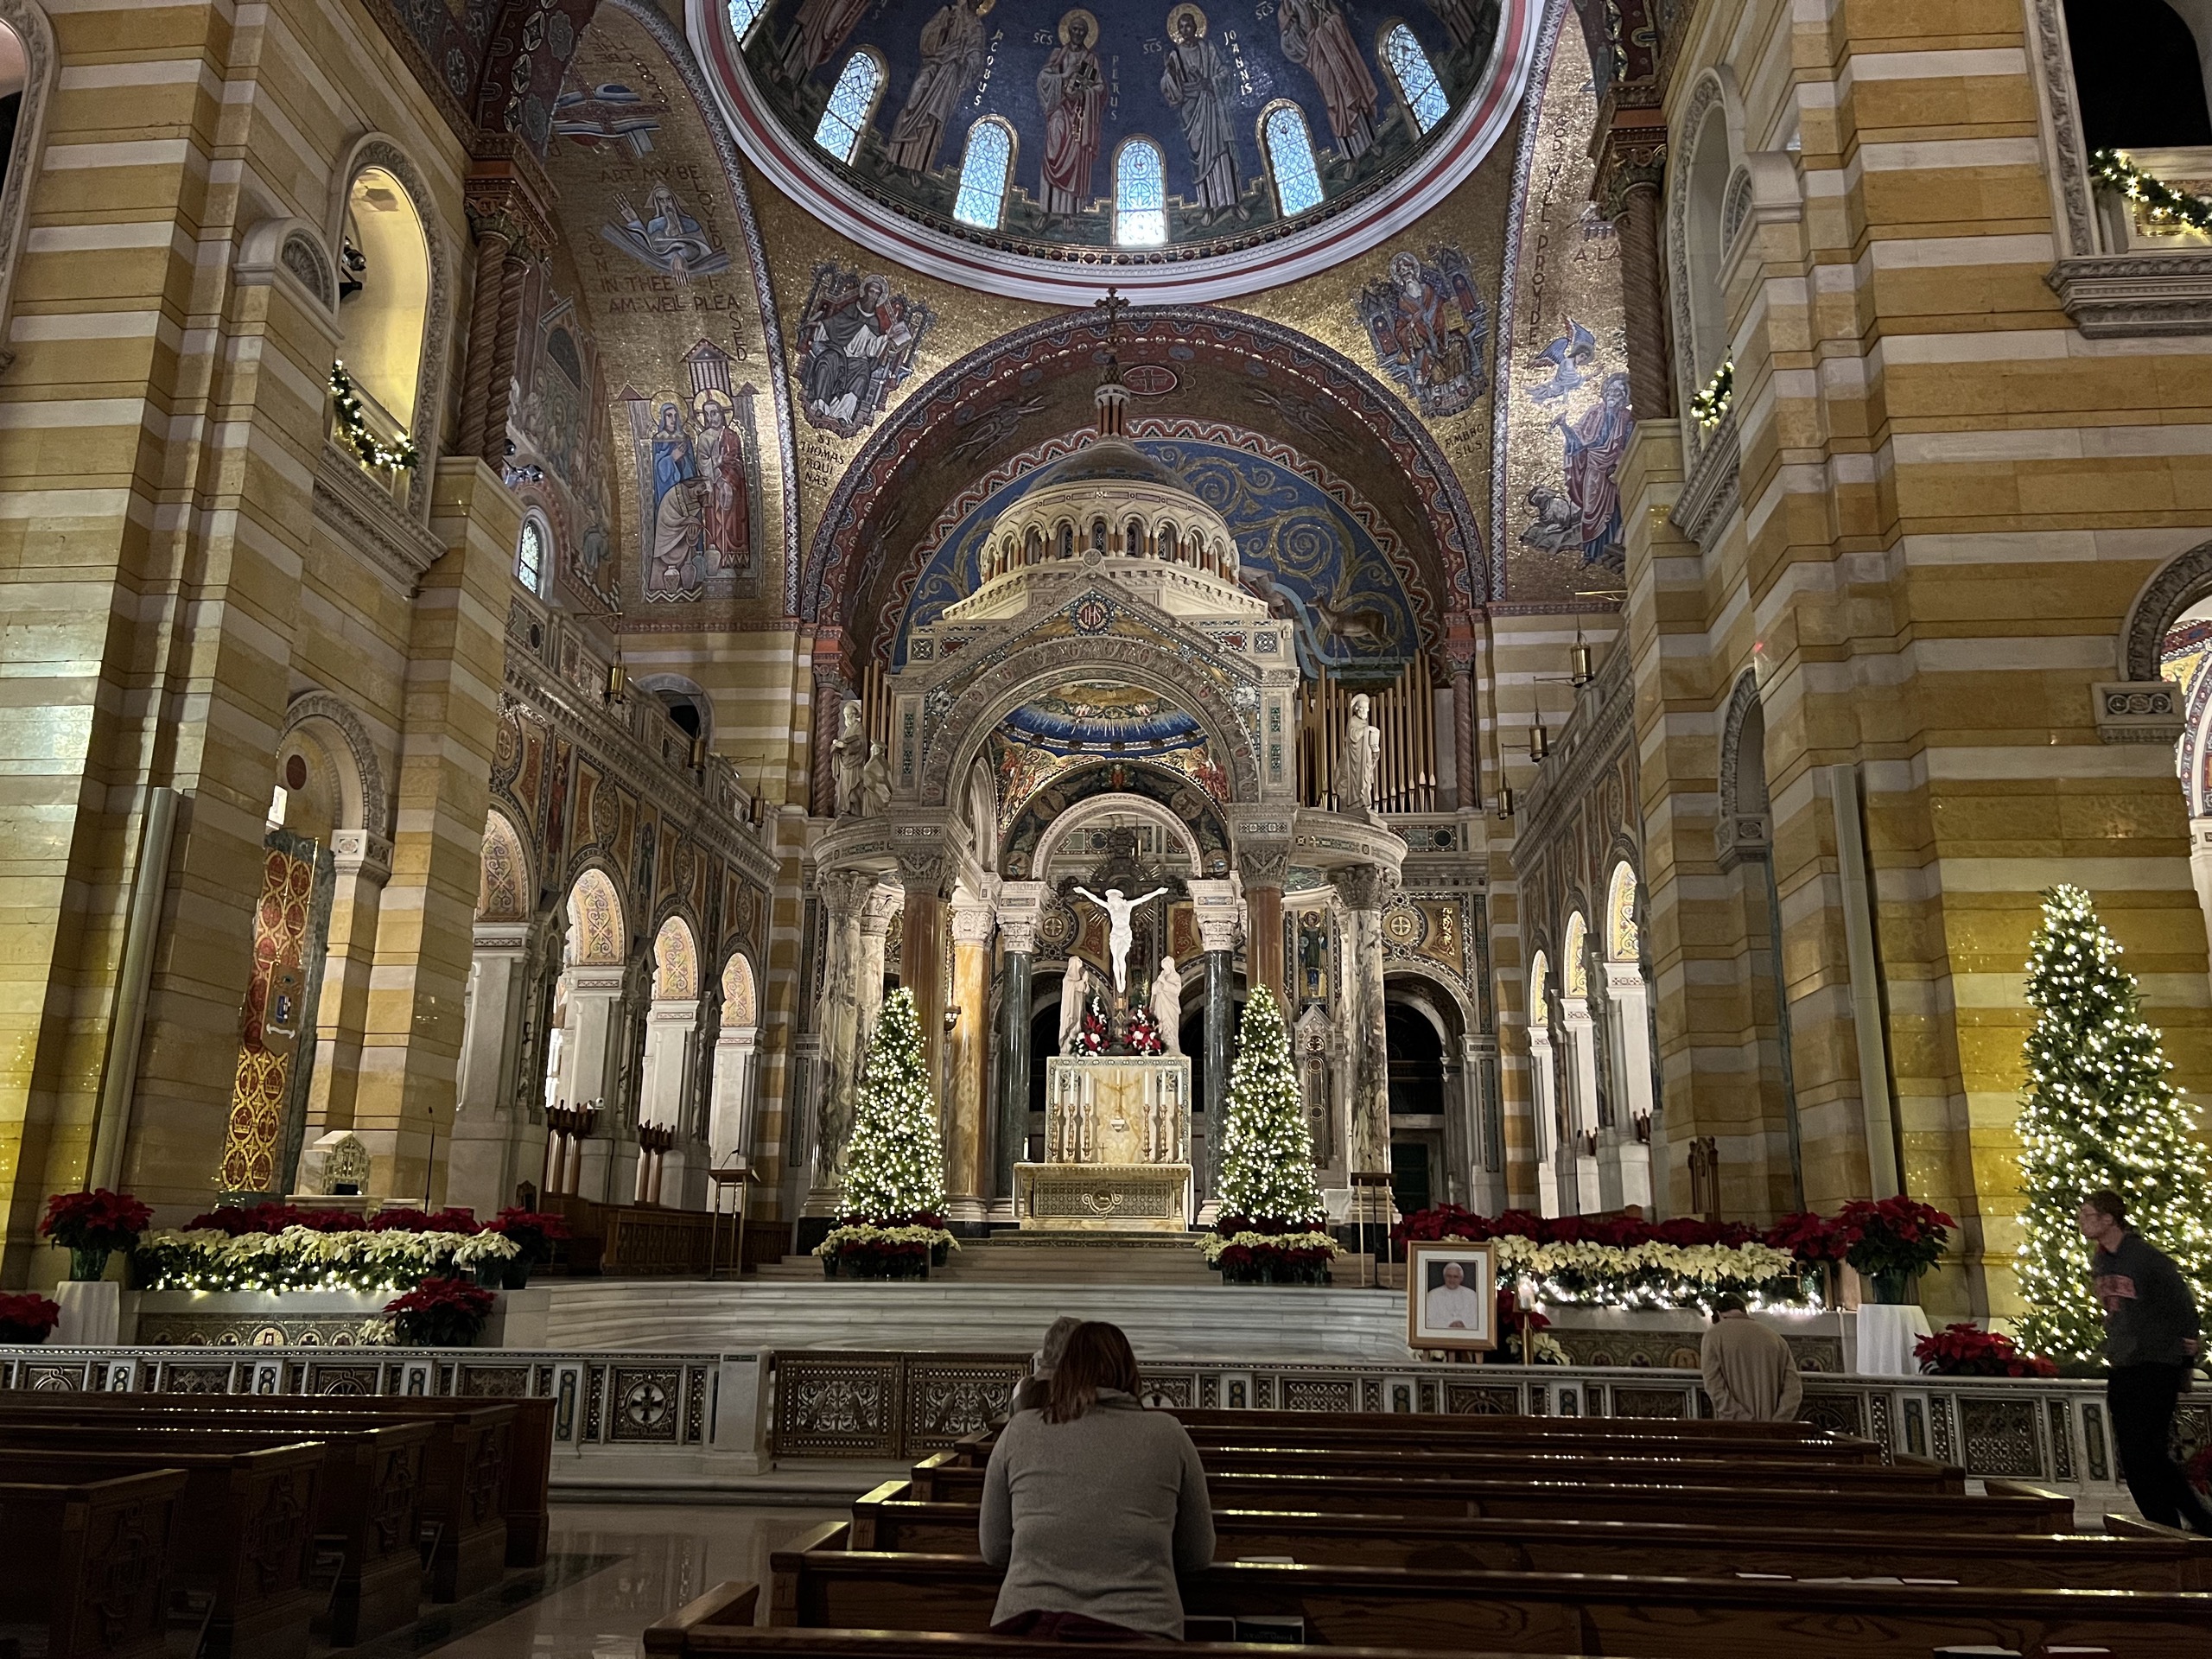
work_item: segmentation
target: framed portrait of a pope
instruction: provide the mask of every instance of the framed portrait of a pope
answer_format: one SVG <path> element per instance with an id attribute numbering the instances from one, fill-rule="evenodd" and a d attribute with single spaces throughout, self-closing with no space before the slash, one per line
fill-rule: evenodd
<path id="1" fill-rule="evenodd" d="M 1408 1345 L 1417 1351 L 1489 1351 L 1497 1348 L 1497 1286 L 1492 1244 L 1454 1239 L 1408 1243 L 1407 1267 Z"/>

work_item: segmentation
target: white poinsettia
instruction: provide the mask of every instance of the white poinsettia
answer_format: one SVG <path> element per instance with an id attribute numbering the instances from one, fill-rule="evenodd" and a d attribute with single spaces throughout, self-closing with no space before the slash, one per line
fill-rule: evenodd
<path id="1" fill-rule="evenodd" d="M 366 1292 L 410 1288 L 424 1277 L 472 1272 L 483 1263 L 508 1261 L 520 1253 L 518 1245 L 504 1234 L 369 1230 L 323 1231 L 296 1224 L 275 1233 L 252 1233 L 232 1236 L 216 1230 L 158 1232 L 146 1236 L 136 1252 L 142 1277 L 149 1287 L 213 1291 L 349 1288 Z"/>

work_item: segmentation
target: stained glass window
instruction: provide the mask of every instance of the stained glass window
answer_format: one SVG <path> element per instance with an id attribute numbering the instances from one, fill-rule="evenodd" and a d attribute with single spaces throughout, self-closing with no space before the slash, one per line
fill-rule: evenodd
<path id="1" fill-rule="evenodd" d="M 518 580 L 534 594 L 541 593 L 545 565 L 545 539 L 543 528 L 535 518 L 526 518 L 524 521 L 518 540 L 516 556 L 516 574 Z"/>
<path id="2" fill-rule="evenodd" d="M 883 66 L 871 53 L 855 52 L 843 67 L 817 125 L 815 139 L 816 143 L 842 162 L 851 162 L 884 81 Z"/>
<path id="3" fill-rule="evenodd" d="M 1427 54 L 1409 29 L 1402 22 L 1392 24 L 1382 35 L 1382 53 L 1423 135 L 1435 128 L 1448 112 L 1449 104 Z"/>
<path id="4" fill-rule="evenodd" d="M 1116 156 L 1115 171 L 1116 215 L 1114 240 L 1118 245 L 1147 247 L 1163 245 L 1166 239 L 1163 156 L 1158 146 L 1147 139 L 1135 137 L 1123 143 Z"/>
<path id="5" fill-rule="evenodd" d="M 1261 131 L 1281 213 L 1287 217 L 1300 213 L 1321 203 L 1323 189 L 1306 120 L 1296 105 L 1285 100 L 1270 105 L 1262 117 Z"/>
<path id="6" fill-rule="evenodd" d="M 1011 127 L 995 117 L 978 120 L 969 130 L 961 166 L 958 188 L 952 216 L 961 223 L 984 229 L 996 229 L 1001 224 L 1007 182 L 1012 168 L 1014 139 Z"/>
<path id="7" fill-rule="evenodd" d="M 749 32 L 766 9 L 767 0 L 728 0 L 728 14 L 734 37 L 742 48 Z"/>

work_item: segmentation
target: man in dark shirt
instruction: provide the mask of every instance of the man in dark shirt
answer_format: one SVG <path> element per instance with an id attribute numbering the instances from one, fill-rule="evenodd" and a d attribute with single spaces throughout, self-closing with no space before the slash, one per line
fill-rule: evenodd
<path id="1" fill-rule="evenodd" d="M 2171 1455 L 2171 1432 L 2178 1396 L 2188 1386 L 2193 1360 L 2202 1348 L 2198 1313 L 2187 1282 L 2171 1260 L 2150 1246 L 2126 1223 L 2124 1200 L 2108 1189 L 2091 1195 L 2077 1213 L 2080 1230 L 2096 1247 L 2092 1269 L 2094 1291 L 2106 1313 L 2108 1408 L 2120 1462 L 2131 1493 L 2145 1520 L 2212 1535 L 2212 1510 L 2196 1493 Z"/>

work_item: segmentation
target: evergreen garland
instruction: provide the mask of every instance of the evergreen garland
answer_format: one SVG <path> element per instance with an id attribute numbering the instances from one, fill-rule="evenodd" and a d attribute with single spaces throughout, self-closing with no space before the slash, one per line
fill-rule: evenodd
<path id="1" fill-rule="evenodd" d="M 1692 413 L 1700 427 L 1708 430 L 1716 428 L 1725 417 L 1732 404 L 1732 359 L 1724 360 L 1704 387 L 1692 397 Z"/>
<path id="2" fill-rule="evenodd" d="M 2082 1361 L 2097 1354 L 2103 1338 L 2102 1316 L 2088 1285 L 2092 1249 L 2077 1228 L 2077 1211 L 2088 1194 L 2109 1187 L 2126 1200 L 2129 1224 L 2175 1260 L 2202 1306 L 2212 1306 L 2212 1162 L 2195 1130 L 2196 1112 L 2169 1081 L 2158 1033 L 2140 1020 L 2136 982 L 2117 964 L 2121 948 L 2100 923 L 2084 889 L 2063 884 L 2044 894 L 2044 923 L 2032 942 L 2027 969 L 2027 1000 L 2040 1014 L 2025 1046 L 2026 1081 L 2018 1126 L 2025 1207 L 2016 1266 L 2027 1311 L 2018 1325 L 2019 1344 L 2031 1353 Z"/>
<path id="3" fill-rule="evenodd" d="M 2212 200 L 2176 189 L 2129 162 L 2122 151 L 2101 148 L 2090 155 L 2091 172 L 2097 182 L 2143 206 L 2145 217 L 2155 224 L 2173 224 L 2202 232 L 2212 233 Z"/>
<path id="4" fill-rule="evenodd" d="M 938 1107 L 925 1065 L 918 1020 L 911 991 L 902 987 L 887 995 L 870 1044 L 855 1099 L 854 1127 L 849 1146 L 838 1218 L 889 1227 L 916 1217 L 941 1217 L 946 1199 Z"/>
<path id="5" fill-rule="evenodd" d="M 1243 1011 L 1221 1128 L 1219 1204 L 1223 1217 L 1251 1217 L 1262 1229 L 1310 1226 L 1323 1218 L 1324 1210 L 1314 1173 L 1311 1138 L 1292 1061 L 1287 1031 L 1277 1000 L 1266 986 L 1254 988 Z"/>
<path id="6" fill-rule="evenodd" d="M 411 436 L 404 431 L 396 436 L 391 447 L 384 446 L 371 429 L 365 409 L 342 360 L 334 361 L 329 376 L 329 391 L 334 404 L 342 439 L 363 464 L 378 468 L 413 468 L 419 460 L 419 451 Z"/>

